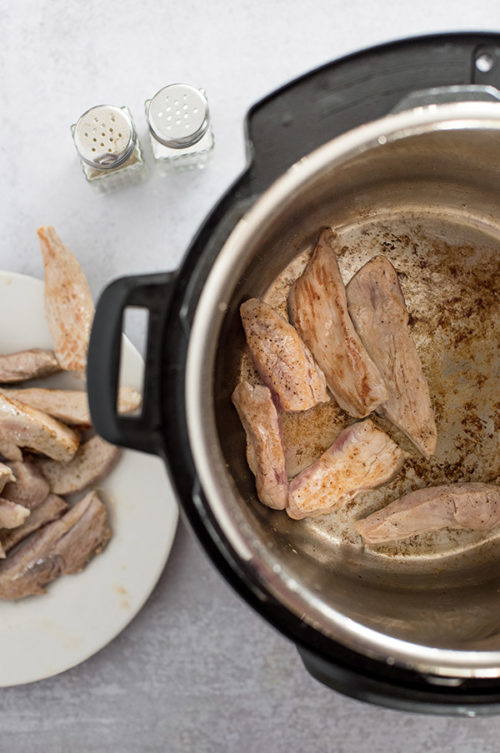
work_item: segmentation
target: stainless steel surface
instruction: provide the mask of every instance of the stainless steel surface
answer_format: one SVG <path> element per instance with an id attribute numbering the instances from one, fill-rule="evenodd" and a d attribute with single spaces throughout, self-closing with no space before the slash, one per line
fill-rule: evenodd
<path id="1" fill-rule="evenodd" d="M 185 84 L 173 84 L 163 88 L 156 93 L 153 98 L 145 103 L 148 122 L 151 133 L 160 143 L 168 147 L 181 149 L 195 144 L 204 136 L 209 126 L 209 116 L 208 103 L 203 91 Z"/>
<path id="2" fill-rule="evenodd" d="M 371 123 L 334 140 L 294 166 L 264 194 L 231 235 L 213 267 L 197 308 L 189 349 L 186 394 L 191 445 L 199 475 L 211 507 L 232 546 L 254 571 L 256 577 L 282 604 L 323 633 L 368 656 L 412 667 L 433 675 L 500 677 L 500 642 L 499 591 L 500 538 L 497 531 L 482 536 L 468 532 L 431 534 L 405 544 L 365 550 L 352 528 L 353 520 L 409 489 L 447 479 L 498 481 L 500 459 L 498 433 L 499 353 L 500 147 L 500 104 L 468 102 L 419 108 Z M 412 328 L 432 389 L 440 438 L 435 458 L 427 462 L 413 454 L 400 477 L 383 489 L 363 494 L 338 513 L 297 523 L 257 502 L 252 478 L 245 462 L 243 433 L 230 403 L 230 394 L 239 376 L 244 343 L 237 309 L 242 300 L 255 295 L 283 304 L 287 287 L 303 267 L 319 227 L 331 224 L 342 238 L 341 268 L 346 279 L 375 253 L 385 253 L 397 267 L 413 321 Z M 315 431 L 289 423 L 285 430 L 289 439 L 296 433 L 302 454 L 289 453 L 290 470 L 297 470 L 330 443 L 347 418 L 331 404 L 308 419 Z"/>
<path id="3" fill-rule="evenodd" d="M 74 141 L 79 155 L 84 162 L 91 167 L 98 170 L 110 170 L 122 165 L 132 154 L 136 141 L 135 129 L 130 114 L 126 108 L 108 105 L 100 105 L 90 109 L 83 114 L 72 128 Z"/>
<path id="4" fill-rule="evenodd" d="M 442 104 L 454 102 L 479 101 L 491 101 L 495 102 L 500 101 L 500 92 L 495 86 L 471 84 L 472 85 L 458 85 L 452 86 L 432 87 L 427 89 L 414 91 L 406 95 L 391 111 L 393 113 L 401 112 L 418 107 L 435 104 Z"/>

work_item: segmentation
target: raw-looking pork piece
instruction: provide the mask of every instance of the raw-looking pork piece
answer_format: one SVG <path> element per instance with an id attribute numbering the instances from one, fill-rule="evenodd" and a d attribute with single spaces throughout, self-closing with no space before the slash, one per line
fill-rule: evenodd
<path id="1" fill-rule="evenodd" d="M 325 514 L 334 510 L 364 491 L 377 487 L 393 478 L 400 469 L 406 456 L 387 434 L 375 426 L 371 419 L 356 423 L 345 429 L 317 461 L 303 471 L 290 482 L 287 510 L 289 516 L 295 519 Z"/>
<path id="2" fill-rule="evenodd" d="M 0 392 L 9 398 L 13 398 L 30 406 L 42 411 L 67 424 L 81 426 L 89 426 L 91 422 L 86 391 L 80 390 L 64 390 L 44 388 L 27 388 L 23 389 L 3 388 Z M 118 395 L 118 413 L 123 414 L 133 412 L 141 405 L 141 394 L 134 389 L 126 386 L 120 388 Z"/>
<path id="3" fill-rule="evenodd" d="M 270 306 L 257 298 L 252 298 L 243 303 L 239 308 L 248 346 L 256 366 L 263 380 L 278 397 L 281 407 L 286 411 L 306 411 L 319 403 L 328 401 L 325 376 L 317 366 L 307 346 L 303 343 L 294 327 L 290 324 Z"/>
<path id="4" fill-rule="evenodd" d="M 11 400 L 0 393 L 0 452 L 9 460 L 21 461 L 22 457 L 21 447 L 25 447 L 48 456 L 55 460 L 67 462 L 73 457 L 79 445 L 79 437 L 77 433 L 49 416 L 37 410 L 15 400 Z"/>
<path id="5" fill-rule="evenodd" d="M 15 476 L 12 470 L 9 466 L 5 464 L 0 462 L 0 493 L 3 494 L 6 487 L 7 489 L 10 484 L 16 481 Z M 0 540 L 0 558 L 5 558 L 5 551 Z M 2 502 L 2 498 L 0 498 L 0 506 Z"/>
<path id="6" fill-rule="evenodd" d="M 57 358 L 62 368 L 66 370 L 81 371 L 85 369 L 90 331 L 94 313 L 94 307 L 88 283 L 79 263 L 58 236 L 53 227 L 42 227 L 38 230 L 44 266 L 45 286 L 45 304 L 46 318 Z"/>
<path id="7" fill-rule="evenodd" d="M 291 320 L 326 376 L 327 383 L 340 407 L 354 417 L 365 417 L 388 399 L 388 392 L 381 375 L 362 343 L 348 314 L 345 288 L 339 270 L 335 248 L 337 244 L 336 237 L 330 228 L 322 230 L 316 249 L 303 274 L 292 286 L 288 300 Z"/>
<path id="8" fill-rule="evenodd" d="M 21 505 L 31 510 L 35 508 L 45 500 L 50 491 L 49 484 L 35 464 L 25 458 L 22 462 L 11 462 L 8 464 L 15 478 L 15 482 L 9 482 L 5 487 L 2 493 L 4 498 Z"/>
<path id="9" fill-rule="evenodd" d="M 30 511 L 26 508 L 22 506 L 0 497 L 0 559 L 6 558 L 6 551 L 3 546 L 3 543 L 1 539 L 1 534 L 5 532 L 9 533 L 11 528 L 15 530 L 19 527 L 22 527 L 23 524 L 30 515 Z"/>
<path id="10" fill-rule="evenodd" d="M 4 494 L 3 491 L 9 483 L 12 483 L 16 481 L 16 477 L 10 465 L 5 464 L 0 462 L 0 493 Z"/>
<path id="11" fill-rule="evenodd" d="M 269 389 L 261 385 L 252 385 L 245 381 L 239 384 L 233 392 L 232 399 L 246 433 L 247 443 L 247 462 L 256 479 L 257 494 L 261 502 L 274 509 L 284 509 L 287 501 L 288 485 L 279 417 Z"/>
<path id="12" fill-rule="evenodd" d="M 368 543 L 377 544 L 402 540 L 415 535 L 446 528 L 476 530 L 481 531 L 491 529 L 500 523 L 500 487 L 494 484 L 478 483 L 463 483 L 424 488 L 411 492 L 392 502 L 382 509 L 355 523 L 356 530 Z"/>
<path id="13" fill-rule="evenodd" d="M 62 574 L 76 573 L 82 569 L 92 555 L 102 550 L 111 535 L 106 509 L 95 492 L 91 492 L 69 509 L 62 517 L 48 524 L 19 546 L 17 550 L 0 564 L 0 598 L 15 600 L 31 595 L 44 593 L 44 586 Z"/>
<path id="14" fill-rule="evenodd" d="M 41 349 L 32 349 L 4 355 L 0 355 L 0 383 L 15 383 L 36 378 L 48 376 L 61 370 L 61 367 L 52 351 Z"/>
<path id="15" fill-rule="evenodd" d="M 437 437 L 436 426 L 427 382 L 423 372 L 419 356 L 408 326 L 409 317 L 396 271 L 388 259 L 383 256 L 377 256 L 364 265 L 351 280 L 346 288 L 348 308 L 355 327 L 366 349 L 382 375 L 389 392 L 389 399 L 376 408 L 378 414 L 387 418 L 406 434 L 423 455 L 429 457 L 435 452 Z"/>
<path id="16" fill-rule="evenodd" d="M 6 528 L 10 529 L 22 525 L 31 512 L 26 508 L 9 500 L 0 497 L 0 528 Z"/>
<path id="17" fill-rule="evenodd" d="M 23 524 L 10 530 L 4 530 L 0 531 L 0 546 L 2 546 L 5 552 L 8 552 L 21 541 L 25 539 L 28 535 L 36 531 L 46 524 L 59 518 L 69 507 L 68 503 L 62 498 L 52 494 L 49 494 L 42 503 L 33 509 Z"/>
<path id="18" fill-rule="evenodd" d="M 53 493 L 58 494 L 69 494 L 83 489 L 109 473 L 116 463 L 121 453 L 120 448 L 107 442 L 100 437 L 96 435 L 81 445 L 71 461 L 67 463 L 60 463 L 49 460 L 40 460 L 37 464 L 43 475 L 48 482 Z"/>

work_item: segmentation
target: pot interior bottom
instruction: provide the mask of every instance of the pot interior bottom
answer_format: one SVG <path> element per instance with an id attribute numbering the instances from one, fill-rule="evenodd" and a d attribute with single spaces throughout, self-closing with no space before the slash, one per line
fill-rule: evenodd
<path id="1" fill-rule="evenodd" d="M 436 455 L 426 461 L 396 427 L 375 415 L 370 417 L 410 454 L 398 477 L 381 488 L 361 494 L 333 514 L 292 522 L 284 512 L 274 512 L 260 505 L 250 490 L 251 476 L 242 477 L 241 463 L 237 482 L 276 552 L 321 598 L 363 624 L 407 640 L 456 648 L 481 647 L 481 642 L 500 648 L 500 551 L 500 527 L 488 532 L 445 530 L 418 536 L 397 543 L 365 548 L 352 523 L 419 487 L 464 481 L 499 482 L 500 467 L 500 359 L 500 311 L 498 281 L 500 277 L 500 228 L 467 219 L 466 214 L 401 207 L 342 226 L 334 226 L 340 241 L 339 265 L 345 282 L 374 255 L 384 254 L 396 268 L 410 315 L 410 326 L 429 383 L 438 431 Z M 305 413 L 282 416 L 288 474 L 291 478 L 314 461 L 352 420 L 332 400 Z M 264 298 L 285 315 L 288 289 L 305 267 L 313 248 L 303 248 L 266 291 Z M 259 381 L 246 351 L 240 361 L 240 374 L 253 381 Z"/>

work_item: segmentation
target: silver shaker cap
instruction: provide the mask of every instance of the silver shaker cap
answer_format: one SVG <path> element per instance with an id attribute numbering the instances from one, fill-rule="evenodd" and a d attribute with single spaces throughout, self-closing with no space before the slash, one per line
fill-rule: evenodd
<path id="1" fill-rule="evenodd" d="M 161 89 L 146 103 L 146 114 L 150 130 L 154 138 L 167 147 L 180 149 L 191 146 L 199 141 L 207 132 L 209 125 L 209 114 L 208 103 L 203 91 L 185 84 L 172 84 Z"/>
<path id="2" fill-rule="evenodd" d="M 135 147 L 136 137 L 133 121 L 126 108 L 109 105 L 99 105 L 90 109 L 83 114 L 72 128 L 74 141 L 79 155 L 85 163 L 96 169 L 106 170 L 115 168 L 126 161 L 132 153 Z"/>

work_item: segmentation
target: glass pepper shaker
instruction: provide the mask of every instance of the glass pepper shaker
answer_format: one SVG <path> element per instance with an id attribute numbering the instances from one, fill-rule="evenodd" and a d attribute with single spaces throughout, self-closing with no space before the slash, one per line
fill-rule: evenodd
<path id="1" fill-rule="evenodd" d="M 145 101 L 145 111 L 150 133 L 151 146 L 155 162 L 161 175 L 176 170 L 203 168 L 211 161 L 213 155 L 214 139 L 210 118 L 207 98 L 204 91 L 185 84 L 178 83 L 161 88 L 150 100 Z"/>
<path id="2" fill-rule="evenodd" d="M 132 116 L 128 108 L 109 105 L 100 105 L 88 109 L 71 128 L 74 141 L 86 179 L 103 193 L 107 193 L 115 189 L 139 182 L 144 178 L 144 163 Z"/>

